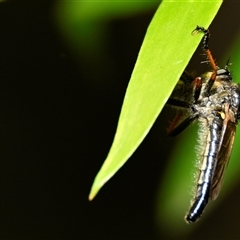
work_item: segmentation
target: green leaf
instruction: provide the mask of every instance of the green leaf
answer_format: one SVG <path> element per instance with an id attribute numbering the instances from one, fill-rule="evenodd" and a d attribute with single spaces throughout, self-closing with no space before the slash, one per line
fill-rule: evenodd
<path id="1" fill-rule="evenodd" d="M 216 14 L 222 2 L 214 0 L 202 1 L 182 1 L 163 1 L 159 7 L 148 29 L 144 40 L 127 89 L 113 143 L 107 158 L 95 179 L 89 196 L 89 200 L 93 199 L 102 186 L 118 171 L 133 153 L 140 144 L 149 131 L 161 110 L 165 104 L 178 80 L 188 63 L 192 55 L 196 49 L 202 37 L 201 33 L 196 37 L 191 36 L 191 32 L 195 29 L 196 25 L 201 25 L 207 29 Z"/>

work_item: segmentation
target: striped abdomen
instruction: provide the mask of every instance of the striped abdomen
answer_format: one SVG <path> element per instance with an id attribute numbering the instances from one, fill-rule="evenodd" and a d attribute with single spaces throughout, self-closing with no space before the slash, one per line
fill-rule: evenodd
<path id="1" fill-rule="evenodd" d="M 217 162 L 217 158 L 219 149 L 220 139 L 221 138 L 223 122 L 219 119 L 214 119 L 212 123 L 208 125 L 207 129 L 208 133 L 206 135 L 205 143 L 205 148 L 203 152 L 202 161 L 201 163 L 197 187 L 193 202 L 189 211 L 185 218 L 187 222 L 191 223 L 196 221 L 201 215 L 205 207 L 208 202 L 210 196 L 211 186 L 212 181 Z M 204 139 L 199 139 L 202 140 Z"/>

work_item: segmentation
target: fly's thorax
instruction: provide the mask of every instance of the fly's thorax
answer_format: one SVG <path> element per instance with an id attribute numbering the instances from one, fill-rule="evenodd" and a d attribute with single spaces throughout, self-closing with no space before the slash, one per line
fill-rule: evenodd
<path id="1" fill-rule="evenodd" d="M 223 111 L 224 109 L 224 103 L 227 99 L 228 102 L 228 94 L 225 92 L 216 92 L 216 93 L 211 95 L 208 97 L 203 97 L 200 102 L 197 103 L 193 105 L 193 111 L 198 113 L 199 118 L 205 118 L 211 121 L 214 119 L 219 117 L 219 113 Z"/>

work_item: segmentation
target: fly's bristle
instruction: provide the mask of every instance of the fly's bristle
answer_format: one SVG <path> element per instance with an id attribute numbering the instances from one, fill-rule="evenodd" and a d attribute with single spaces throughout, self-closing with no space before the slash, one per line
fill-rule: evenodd
<path id="1" fill-rule="evenodd" d="M 206 61 L 201 61 L 201 64 L 205 63 L 209 64 L 211 62 L 208 60 L 204 60 Z"/>

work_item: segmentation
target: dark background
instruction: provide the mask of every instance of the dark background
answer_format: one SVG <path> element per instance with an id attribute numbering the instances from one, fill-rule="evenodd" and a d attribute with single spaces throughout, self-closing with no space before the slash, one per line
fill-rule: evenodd
<path id="1" fill-rule="evenodd" d="M 166 128 L 174 114 L 165 108 L 145 140 L 127 163 L 106 185 L 91 203 L 87 198 L 94 178 L 105 158 L 111 145 L 125 92 L 136 58 L 147 28 L 154 14 L 155 10 L 122 19 L 115 19 L 106 23 L 108 31 L 106 54 L 111 57 L 112 64 L 110 69 L 104 68 L 105 64 L 101 63 L 88 69 L 88 59 L 75 56 L 65 43 L 51 18 L 51 12 L 54 1 L 32 3 L 0 3 L 0 136 L 1 146 L 0 150 L 1 224 L 0 229 L 1 239 L 168 239 L 164 232 L 157 229 L 154 212 L 154 202 L 158 185 L 165 168 L 174 140 L 166 139 Z M 239 226 L 240 200 L 239 191 L 235 190 L 229 197 L 226 202 L 189 236 L 189 239 L 240 239 Z M 211 26 L 211 34 L 215 37 L 211 42 L 216 59 L 223 57 L 225 44 L 239 32 L 239 4 L 225 3 Z M 188 68 L 200 71 L 199 54 L 196 53 Z"/>

